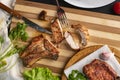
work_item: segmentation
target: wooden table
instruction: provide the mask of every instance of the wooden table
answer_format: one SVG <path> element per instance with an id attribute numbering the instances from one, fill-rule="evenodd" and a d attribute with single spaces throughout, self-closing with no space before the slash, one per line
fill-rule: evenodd
<path id="1" fill-rule="evenodd" d="M 115 16 L 111 15 L 98 13 L 94 12 L 84 11 L 85 10 L 72 9 L 63 7 L 63 8 L 66 12 L 66 14 L 71 24 L 81 24 L 87 27 L 89 31 L 90 37 L 90 39 L 87 46 L 99 45 L 103 45 L 106 44 L 118 50 L 120 50 L 120 18 L 119 16 Z M 46 28 L 47 27 L 49 27 L 49 23 L 48 22 L 44 22 L 37 19 L 40 12 L 43 10 L 47 11 L 48 19 L 51 19 L 52 16 L 55 16 L 56 12 L 56 6 L 49 5 L 45 4 L 32 2 L 28 1 L 21 0 L 17 0 L 16 4 L 14 9 L 24 16 L 35 22 L 40 25 Z M 69 59 L 77 52 L 71 49 L 66 46 L 64 46 L 59 49 L 60 51 L 60 55 L 57 61 L 52 60 L 48 59 L 42 59 L 37 62 L 33 67 L 37 66 L 46 67 L 50 68 L 55 74 L 61 75 L 63 72 L 65 66 Z M 27 31 L 28 33 L 31 38 L 40 34 L 42 34 L 41 33 L 29 27 L 28 26 Z M 11 26 L 15 26 L 15 23 L 19 21 L 16 19 L 14 18 L 13 17 Z M 116 54 L 117 59 L 120 63 L 120 53 L 118 54 Z"/>

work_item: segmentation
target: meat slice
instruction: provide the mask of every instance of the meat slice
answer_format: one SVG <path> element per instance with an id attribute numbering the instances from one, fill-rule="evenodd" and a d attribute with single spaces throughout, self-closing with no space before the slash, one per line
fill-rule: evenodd
<path id="1" fill-rule="evenodd" d="M 63 32 L 62 28 L 58 19 L 56 18 L 51 24 L 51 28 L 53 35 L 53 39 L 55 42 L 56 43 L 60 43 L 63 39 Z"/>
<path id="2" fill-rule="evenodd" d="M 80 24 L 76 24 L 78 25 L 72 25 L 72 29 L 73 27 L 76 31 L 77 32 L 78 32 L 81 37 L 81 43 L 84 47 L 85 46 L 88 44 L 89 37 L 89 34 L 88 29 L 84 26 Z"/>
<path id="3" fill-rule="evenodd" d="M 40 59 L 42 58 L 40 57 L 42 57 L 40 53 L 35 53 L 37 54 L 30 54 L 27 56 L 23 58 L 22 59 L 23 63 L 26 67 L 30 67 L 32 65 L 37 61 Z"/>
<path id="4" fill-rule="evenodd" d="M 45 22 L 47 13 L 45 10 L 42 10 L 39 15 L 38 18 L 40 20 L 44 20 Z"/>
<path id="5" fill-rule="evenodd" d="M 44 45 L 43 43 L 44 39 L 43 35 L 39 35 L 41 36 L 38 36 L 32 39 L 32 41 L 26 49 L 20 56 L 22 58 L 30 54 L 31 52 L 32 54 L 38 52 L 36 53 L 40 52 L 39 53 L 45 50 Z"/>
<path id="6" fill-rule="evenodd" d="M 98 59 L 93 60 L 91 63 L 90 63 L 84 66 L 83 69 L 84 74 L 90 79 L 88 80 L 115 80 L 117 76 L 117 74 L 110 65 L 105 62 Z"/>
<path id="7" fill-rule="evenodd" d="M 53 54 L 50 52 L 46 50 L 40 53 L 31 54 L 27 56 L 22 59 L 23 60 L 23 64 L 27 67 L 29 67 L 33 65 L 34 63 L 43 58 L 47 58 L 56 59 L 58 58 L 58 54 Z"/>
<path id="8" fill-rule="evenodd" d="M 58 56 L 59 52 L 58 49 L 48 40 L 41 35 L 39 36 L 34 38 L 31 43 L 21 55 L 21 58 L 23 62 L 26 67 L 30 67 L 32 65 L 37 61 L 42 58 L 50 58 L 56 60 L 57 59 L 59 55 Z"/>
<path id="9" fill-rule="evenodd" d="M 82 25 L 78 24 L 76 25 L 72 25 L 71 28 L 67 28 L 65 29 L 64 27 L 64 32 L 65 30 L 64 35 L 66 41 L 72 49 L 77 50 L 84 48 L 87 44 L 89 39 L 89 36 L 88 29 Z"/>
<path id="10" fill-rule="evenodd" d="M 49 40 L 45 39 L 44 40 L 44 45 L 46 50 L 47 50 L 52 54 L 48 56 L 52 56 L 50 58 L 54 59 L 55 61 L 58 57 L 59 51 L 58 50 Z"/>
<path id="11" fill-rule="evenodd" d="M 79 38 L 74 35 L 73 37 L 73 34 L 67 31 L 66 31 L 64 35 L 67 42 L 70 46 L 71 48 L 75 50 L 79 50 L 80 48 L 80 43 Z"/>

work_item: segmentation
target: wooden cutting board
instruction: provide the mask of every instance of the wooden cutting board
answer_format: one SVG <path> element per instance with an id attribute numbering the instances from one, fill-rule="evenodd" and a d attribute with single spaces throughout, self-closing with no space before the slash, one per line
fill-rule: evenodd
<path id="1" fill-rule="evenodd" d="M 69 20 L 70 24 L 81 24 L 87 27 L 89 31 L 90 35 L 90 38 L 89 42 L 87 46 L 99 45 L 103 45 L 106 44 L 119 50 L 120 50 L 120 16 L 116 16 L 105 14 L 98 13 L 75 9 L 65 8 L 63 6 L 63 8 L 66 12 L 67 17 Z M 49 22 L 45 21 L 42 21 L 38 20 L 38 16 L 41 11 L 43 10 L 47 11 L 47 18 L 48 20 L 52 19 L 53 15 L 54 17 L 56 13 L 56 6 L 49 5 L 45 4 L 32 2 L 28 1 L 21 0 L 17 0 L 16 4 L 14 9 L 24 16 L 28 18 L 34 22 L 44 27 L 45 28 L 49 28 Z M 60 55 L 57 61 L 52 60 L 48 59 L 42 59 L 35 63 L 33 66 L 34 67 L 38 66 L 43 67 L 47 67 L 51 69 L 54 73 L 59 75 L 61 76 L 63 72 L 64 68 L 66 64 L 72 56 L 76 54 L 77 52 L 69 48 L 70 47 L 66 45 L 62 45 L 59 50 L 60 50 Z M 29 33 L 30 38 L 32 38 L 41 34 L 41 33 L 29 27 L 27 29 L 28 35 Z M 16 20 L 18 19 L 14 18 L 13 17 L 11 27 L 14 27 L 18 21 L 22 22 L 20 21 L 22 20 Z M 117 59 L 120 63 L 120 53 L 117 53 L 116 56 Z"/>

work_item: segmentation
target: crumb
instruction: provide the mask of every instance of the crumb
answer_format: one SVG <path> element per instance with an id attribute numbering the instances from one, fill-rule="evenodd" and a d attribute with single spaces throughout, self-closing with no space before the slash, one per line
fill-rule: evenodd
<path id="1" fill-rule="evenodd" d="M 39 15 L 38 18 L 40 20 L 46 20 L 46 18 L 47 12 L 44 10 L 42 10 Z"/>

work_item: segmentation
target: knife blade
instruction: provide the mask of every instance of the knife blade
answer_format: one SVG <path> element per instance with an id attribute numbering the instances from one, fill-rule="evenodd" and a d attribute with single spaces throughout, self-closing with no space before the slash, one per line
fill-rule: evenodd
<path id="1" fill-rule="evenodd" d="M 4 10 L 10 14 L 16 17 L 16 18 L 21 19 L 28 25 L 33 28 L 41 32 L 49 34 L 51 34 L 53 33 L 49 31 L 41 26 L 37 24 L 25 17 L 20 14 L 16 11 L 11 9 L 5 5 L 0 2 L 0 8 Z"/>
<path id="2" fill-rule="evenodd" d="M 25 20 L 23 21 L 31 27 L 39 31 L 44 32 L 50 34 L 52 34 L 52 32 L 48 31 L 48 30 L 43 28 L 38 25 L 39 24 L 34 23 L 25 17 L 22 17 L 22 20 Z"/>

